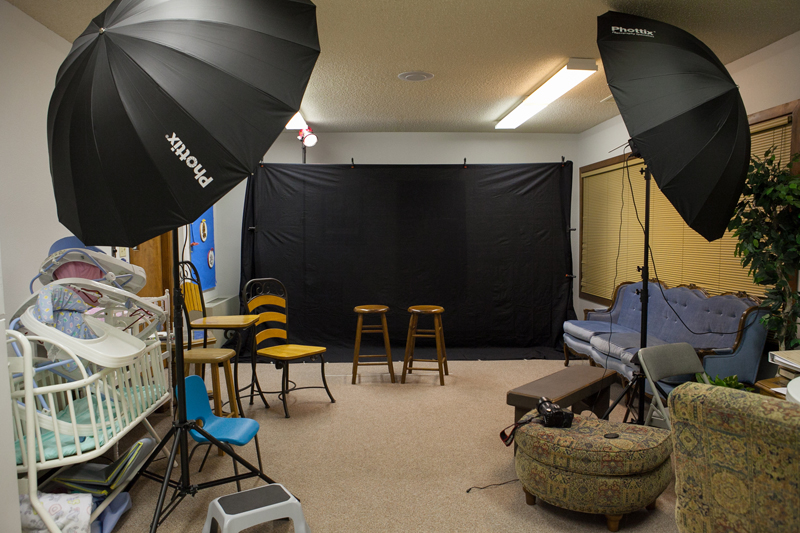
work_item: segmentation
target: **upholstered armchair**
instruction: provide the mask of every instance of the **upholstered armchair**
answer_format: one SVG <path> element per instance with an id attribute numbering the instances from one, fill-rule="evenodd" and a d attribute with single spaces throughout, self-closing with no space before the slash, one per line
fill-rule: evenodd
<path id="1" fill-rule="evenodd" d="M 672 458 L 676 476 L 676 519 L 679 532 L 694 533 L 717 531 L 756 532 L 800 532 L 800 405 L 756 394 L 733 389 L 696 383 L 686 383 L 675 388 L 669 398 L 669 411 L 672 424 L 673 453 Z"/>

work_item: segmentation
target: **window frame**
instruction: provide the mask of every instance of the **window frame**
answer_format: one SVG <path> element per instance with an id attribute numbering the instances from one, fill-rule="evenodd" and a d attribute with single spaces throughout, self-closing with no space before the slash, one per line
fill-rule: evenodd
<path id="1" fill-rule="evenodd" d="M 580 227 L 578 247 L 578 294 L 580 298 L 606 306 L 610 305 L 612 300 L 582 291 L 583 281 L 584 208 L 584 184 L 581 176 L 587 173 L 624 162 L 631 155 L 623 154 L 578 168 L 579 186 L 579 199 Z M 792 154 L 800 152 L 800 99 L 799 99 L 748 115 L 748 124 L 752 126 L 759 123 L 785 116 L 791 116 L 791 131 L 790 149 Z M 800 173 L 800 163 L 796 163 L 792 169 L 796 173 Z"/>

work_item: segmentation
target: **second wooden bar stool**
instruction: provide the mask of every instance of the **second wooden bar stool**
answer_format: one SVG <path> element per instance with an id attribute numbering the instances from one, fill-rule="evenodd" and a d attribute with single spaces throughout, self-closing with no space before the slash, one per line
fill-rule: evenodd
<path id="1" fill-rule="evenodd" d="M 362 305 L 354 307 L 354 312 L 358 314 L 352 378 L 352 384 L 356 383 L 358 365 L 379 365 L 388 364 L 389 371 L 392 383 L 395 383 L 395 378 L 391 356 L 390 344 L 386 317 L 386 313 L 390 309 L 386 306 L 380 305 Z M 378 355 L 360 355 L 360 348 L 362 333 L 382 333 L 384 341 L 385 349 L 386 353 Z M 364 315 L 380 314 L 381 324 L 363 325 Z M 360 362 L 359 358 L 382 358 L 386 356 L 386 362 Z"/>
<path id="2" fill-rule="evenodd" d="M 411 315 L 409 326 L 401 383 L 405 383 L 406 373 L 411 374 L 413 370 L 432 371 L 439 371 L 440 385 L 444 386 L 444 374 L 449 376 L 441 316 L 444 311 L 444 307 L 429 305 L 416 305 L 408 308 Z M 414 350 L 416 338 L 435 338 L 437 359 L 414 359 Z M 418 329 L 419 315 L 433 315 L 434 323 L 434 329 Z M 428 362 L 437 363 L 437 367 L 417 367 L 413 366 L 415 362 Z"/>

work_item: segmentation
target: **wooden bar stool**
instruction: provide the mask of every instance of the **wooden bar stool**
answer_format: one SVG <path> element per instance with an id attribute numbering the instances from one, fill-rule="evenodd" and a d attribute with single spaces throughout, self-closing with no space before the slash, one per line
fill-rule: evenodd
<path id="1" fill-rule="evenodd" d="M 388 367 L 392 383 L 395 383 L 395 378 L 391 353 L 387 322 L 385 316 L 389 309 L 387 306 L 379 305 L 362 305 L 354 307 L 354 312 L 358 314 L 354 356 L 353 365 L 352 384 L 356 384 L 357 370 L 359 365 L 379 365 L 388 364 Z M 360 346 L 362 333 L 382 333 L 384 341 L 385 349 L 386 353 L 377 355 L 360 355 Z M 380 314 L 381 324 L 363 325 L 364 315 Z M 382 362 L 359 362 L 360 358 L 382 358 L 386 357 L 386 363 Z"/>
<path id="2" fill-rule="evenodd" d="M 405 383 L 406 373 L 411 374 L 413 370 L 432 371 L 439 371 L 440 385 L 444 386 L 444 375 L 449 375 L 448 370 L 441 315 L 444 311 L 444 307 L 428 305 L 418 305 L 407 308 L 411 315 L 409 326 L 401 383 Z M 414 359 L 414 352 L 415 342 L 417 338 L 434 338 L 436 343 L 437 359 Z M 434 329 L 418 329 L 419 315 L 433 315 L 434 321 Z M 437 363 L 437 367 L 413 367 L 414 361 Z"/>
<path id="3" fill-rule="evenodd" d="M 199 348 L 184 351 L 184 375 L 188 377 L 190 364 L 195 364 L 195 374 L 204 379 L 205 368 L 207 364 L 210 368 L 214 409 L 214 414 L 219 417 L 228 417 L 239 418 L 239 413 L 237 408 L 236 391 L 231 365 L 231 360 L 235 355 L 235 351 L 231 349 Z M 222 409 L 222 400 L 219 373 L 219 365 L 223 365 L 230 409 L 231 413 L 224 413 Z M 218 455 L 224 455 L 223 451 L 219 448 Z"/>
<path id="4" fill-rule="evenodd" d="M 237 406 L 234 382 L 231 364 L 231 359 L 235 356 L 235 351 L 231 349 L 222 349 L 206 348 L 200 349 L 188 350 L 184 352 L 184 375 L 189 376 L 189 364 L 195 364 L 195 374 L 203 378 L 205 364 L 209 366 L 211 372 L 212 390 L 214 405 L 214 415 L 221 417 L 239 417 Z M 220 364 L 223 368 L 231 413 L 223 413 L 222 408 L 222 401 L 219 374 Z"/>

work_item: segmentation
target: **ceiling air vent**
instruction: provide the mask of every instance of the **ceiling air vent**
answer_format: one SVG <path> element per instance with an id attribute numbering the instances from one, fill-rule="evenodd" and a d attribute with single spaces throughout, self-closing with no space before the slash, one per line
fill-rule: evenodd
<path id="1" fill-rule="evenodd" d="M 426 81 L 431 79 L 435 76 L 431 73 L 420 71 L 407 71 L 409 72 L 404 72 L 398 75 L 398 78 L 405 81 L 414 81 L 412 82 Z"/>

